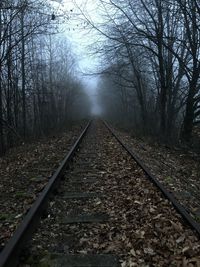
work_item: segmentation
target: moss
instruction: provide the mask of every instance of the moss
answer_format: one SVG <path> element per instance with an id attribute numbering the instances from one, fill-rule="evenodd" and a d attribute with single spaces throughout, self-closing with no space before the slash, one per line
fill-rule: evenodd
<path id="1" fill-rule="evenodd" d="M 34 267 L 53 267 L 52 265 L 51 254 L 50 254 L 46 251 L 42 252 L 39 253 L 41 254 L 36 255 L 30 255 L 28 259 L 27 258 L 26 263 Z"/>
<path id="2" fill-rule="evenodd" d="M 0 213 L 0 221 L 2 221 L 11 222 L 15 220 L 15 216 L 18 214 L 4 213 Z"/>
<path id="3" fill-rule="evenodd" d="M 30 181 L 33 182 L 43 182 L 44 181 L 44 177 L 42 176 L 35 176 L 31 178 Z"/>
<path id="4" fill-rule="evenodd" d="M 200 223 L 200 216 L 196 216 L 198 215 L 194 216 L 195 221 L 199 223 Z"/>
<path id="5" fill-rule="evenodd" d="M 45 260 L 41 262 L 38 264 L 37 263 L 37 267 L 52 267 L 50 263 L 46 258 Z M 36 265 L 34 266 L 36 267 Z"/>
<path id="6" fill-rule="evenodd" d="M 3 213 L 1 214 L 0 215 L 0 221 L 12 221 L 14 219 L 14 215 L 13 214 Z"/>
<path id="7" fill-rule="evenodd" d="M 17 191 L 19 192 L 16 192 L 15 197 L 18 198 L 23 198 L 28 196 L 26 192 L 21 191 Z"/>
<path id="8" fill-rule="evenodd" d="M 170 176 L 168 176 L 164 179 L 169 183 L 173 181 L 173 178 Z"/>
<path id="9" fill-rule="evenodd" d="M 37 264 L 33 264 L 34 267 L 54 267 L 55 265 L 55 261 L 59 256 L 59 254 L 49 254 L 46 250 L 45 253 L 46 255 L 44 257 L 40 258 L 39 262 Z"/>

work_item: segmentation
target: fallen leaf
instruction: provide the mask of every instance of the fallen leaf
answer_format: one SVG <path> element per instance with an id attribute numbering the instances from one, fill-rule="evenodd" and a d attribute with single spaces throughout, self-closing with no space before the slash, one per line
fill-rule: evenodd
<path id="1" fill-rule="evenodd" d="M 130 254 L 135 257 L 136 257 L 136 253 L 134 249 L 131 249 Z"/>
<path id="2" fill-rule="evenodd" d="M 184 241 L 185 239 L 185 235 L 184 237 L 183 235 L 179 237 L 176 241 L 177 245 L 178 244 Z"/>
<path id="3" fill-rule="evenodd" d="M 152 255 L 152 256 L 156 254 L 153 249 L 148 247 L 149 248 L 144 248 L 144 253 L 147 254 Z"/>

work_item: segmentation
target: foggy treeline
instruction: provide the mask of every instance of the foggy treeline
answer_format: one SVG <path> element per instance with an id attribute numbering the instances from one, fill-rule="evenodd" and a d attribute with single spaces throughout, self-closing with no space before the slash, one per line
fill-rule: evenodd
<path id="1" fill-rule="evenodd" d="M 101 36 L 92 46 L 96 54 L 102 59 L 100 72 L 101 76 L 99 87 L 99 100 L 104 116 L 108 119 L 123 126 L 128 127 L 140 134 L 154 136 L 165 142 L 179 140 L 186 144 L 193 140 L 199 130 L 200 118 L 200 2 L 196 0 L 98 0 L 99 23 L 92 21 L 90 16 L 82 11 L 85 26 L 92 27 Z M 54 130 L 63 128 L 69 120 L 89 112 L 89 101 L 84 93 L 82 83 L 77 79 L 76 68 L 76 60 L 69 43 L 64 34 L 59 34 L 61 24 L 70 17 L 66 14 L 54 15 L 54 9 L 48 0 L 0 0 L 0 154 L 17 142 L 16 141 L 48 134 Z"/>
<path id="2" fill-rule="evenodd" d="M 191 141 L 200 124 L 200 7 L 200 2 L 196 0 L 119 0 L 105 0 L 99 2 L 99 10 L 103 21 L 96 24 L 85 17 L 93 28 L 105 37 L 102 43 L 96 44 L 96 51 L 103 57 L 102 66 L 102 77 L 100 86 L 100 102 L 103 107 L 104 115 L 111 120 L 131 127 L 137 132 L 141 134 L 147 134 L 158 137 L 165 142 L 172 141 L 176 138 L 186 143 Z"/>
<path id="3" fill-rule="evenodd" d="M 29 137 L 36 137 L 47 134 L 53 130 L 66 126 L 68 120 L 73 119 L 72 110 L 77 104 L 81 110 L 80 99 L 82 95 L 82 105 L 88 102 L 83 93 L 81 83 L 77 80 L 75 70 L 75 58 L 71 50 L 68 40 L 63 36 L 58 34 L 59 31 L 57 25 L 59 18 L 56 18 L 48 1 L 42 0 L 1 0 L 0 3 L 0 154 L 4 153 L 6 148 L 10 147 L 18 140 L 23 140 Z M 84 116 L 83 112 L 80 113 Z"/>

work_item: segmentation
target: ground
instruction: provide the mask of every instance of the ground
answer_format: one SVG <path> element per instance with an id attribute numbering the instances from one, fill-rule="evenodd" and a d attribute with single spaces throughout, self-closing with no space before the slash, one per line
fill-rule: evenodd
<path id="1" fill-rule="evenodd" d="M 27 143 L 9 150 L 4 157 L 0 158 L 0 230 L 0 252 L 3 248 L 6 241 L 10 238 L 17 226 L 21 221 L 38 195 L 47 183 L 49 179 L 73 144 L 86 123 L 82 121 L 81 123 L 73 126 L 64 132 L 50 137 L 44 138 L 32 143 L 28 144 Z"/>
<path id="2" fill-rule="evenodd" d="M 83 128 L 83 124 L 76 126 L 64 133 L 28 144 L 17 147 L 9 151 L 5 156 L 0 159 L 0 174 L 1 178 L 0 185 L 0 243 L 2 249 L 8 239 L 9 239 L 39 193 L 44 187 L 66 153 L 70 148 Z M 118 130 L 118 133 L 138 156 L 142 159 L 152 172 L 176 197 L 187 209 L 198 222 L 200 219 L 200 199 L 198 195 L 200 186 L 200 164 L 198 155 L 192 152 L 183 153 L 180 149 L 170 149 L 167 147 L 152 143 L 139 139 L 135 138 L 124 132 Z"/>
<path id="3" fill-rule="evenodd" d="M 184 205 L 186 209 L 193 217 L 196 221 L 200 222 L 200 199 L 199 195 L 200 189 L 200 158 L 198 154 L 194 152 L 188 150 L 183 152 L 180 148 L 175 147 L 171 148 L 157 143 L 153 143 L 144 139 L 137 138 L 132 135 L 120 130 L 116 131 L 119 135 L 125 142 L 140 158 L 150 170 L 152 174 L 154 174 L 158 180 L 164 184 L 169 191 L 173 193 L 179 202 Z"/>

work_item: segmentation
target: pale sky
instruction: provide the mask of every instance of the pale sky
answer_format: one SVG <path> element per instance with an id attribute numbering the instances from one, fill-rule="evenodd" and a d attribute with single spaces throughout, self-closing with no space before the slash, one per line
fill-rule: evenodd
<path id="1" fill-rule="evenodd" d="M 90 34 L 83 23 L 80 19 L 80 12 L 73 2 L 74 2 L 83 9 L 85 10 L 92 20 L 97 21 L 99 18 L 97 11 L 97 4 L 96 0 L 60 0 L 62 1 L 57 0 L 55 5 L 59 7 L 57 8 L 66 10 L 70 17 L 67 24 L 63 26 L 66 28 L 64 33 L 70 41 L 74 55 L 75 54 L 78 61 L 78 65 L 80 70 L 80 76 L 85 86 L 87 94 L 88 94 L 93 104 L 92 111 L 96 114 L 100 113 L 100 107 L 98 106 L 96 96 L 98 92 L 98 77 L 93 75 L 89 76 L 90 75 L 83 75 L 84 72 L 88 74 L 96 71 L 99 61 L 96 55 L 91 56 L 91 51 L 89 51 L 88 46 L 95 42 L 95 37 L 94 33 Z"/>

